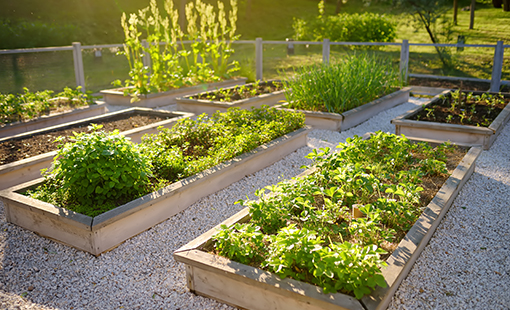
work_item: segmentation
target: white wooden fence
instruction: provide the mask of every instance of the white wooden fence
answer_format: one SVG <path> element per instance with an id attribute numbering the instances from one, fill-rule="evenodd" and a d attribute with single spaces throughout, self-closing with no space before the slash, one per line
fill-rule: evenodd
<path id="1" fill-rule="evenodd" d="M 335 45 L 381 46 L 401 46 L 400 61 L 400 70 L 406 79 L 408 77 L 425 77 L 457 79 L 472 81 L 477 81 L 490 82 L 490 91 L 498 92 L 502 84 L 510 85 L 510 81 L 501 81 L 504 51 L 505 48 L 510 48 L 510 45 L 504 45 L 502 41 L 497 41 L 497 44 L 441 44 L 419 43 L 409 43 L 408 39 L 400 43 L 362 42 L 332 42 L 328 39 L 324 39 L 322 42 L 314 41 L 274 41 L 268 40 L 264 41 L 261 37 L 254 40 L 240 40 L 231 42 L 237 44 L 255 44 L 256 70 L 256 80 L 263 80 L 263 44 L 303 45 L 322 45 L 322 61 L 328 64 L 330 57 L 330 46 Z M 461 78 L 430 76 L 426 75 L 409 74 L 409 46 L 457 47 L 473 47 L 494 48 L 494 55 L 491 80 L 486 80 L 470 78 Z M 88 45 L 82 46 L 80 42 L 75 42 L 70 46 L 4 50 L 0 50 L 0 54 L 10 54 L 63 51 L 73 51 L 74 67 L 76 85 L 82 87 L 82 91 L 86 91 L 85 78 L 82 56 L 82 50 L 87 49 L 91 49 L 114 48 L 123 47 L 123 44 Z M 150 66 L 150 61 L 148 54 L 143 61 L 145 65 Z M 187 40 L 182 43 L 192 43 Z"/>

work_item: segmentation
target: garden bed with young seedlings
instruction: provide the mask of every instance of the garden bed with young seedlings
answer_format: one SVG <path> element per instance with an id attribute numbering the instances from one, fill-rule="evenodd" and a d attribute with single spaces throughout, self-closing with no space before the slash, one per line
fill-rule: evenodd
<path id="1" fill-rule="evenodd" d="M 6 164 L 41 154 L 57 150 L 59 143 L 66 143 L 71 141 L 75 133 L 87 132 L 92 123 L 102 126 L 103 130 L 110 131 L 117 129 L 122 132 L 141 127 L 166 120 L 170 117 L 178 117 L 170 113 L 166 116 L 162 113 L 157 113 L 153 115 L 141 115 L 143 114 L 134 115 L 130 114 L 126 115 L 121 114 L 112 117 L 106 120 L 98 119 L 93 121 L 75 124 L 61 128 L 45 131 L 39 131 L 35 133 L 15 138 L 0 140 L 0 165 Z"/>
<path id="2" fill-rule="evenodd" d="M 341 131 L 353 127 L 385 110 L 408 101 L 410 88 L 401 88 L 399 73 L 386 59 L 364 55 L 355 55 L 333 64 L 324 64 L 296 69 L 292 76 L 288 77 L 283 81 L 287 103 L 283 104 L 281 108 L 297 110 L 306 115 L 306 123 L 314 128 Z"/>
<path id="3" fill-rule="evenodd" d="M 97 255 L 177 213 L 202 197 L 220 189 L 272 163 L 305 144 L 307 131 L 304 127 L 304 117 L 298 113 L 262 108 L 249 111 L 232 109 L 225 113 L 217 113 L 209 117 L 204 114 L 193 120 L 186 117 L 170 128 L 162 128 L 159 133 L 144 137 L 137 146 L 115 131 L 108 133 L 95 126 L 92 133 L 76 133 L 70 142 L 60 146 L 52 169 L 45 172 L 44 177 L 3 191 L 0 195 L 6 207 L 9 221 L 49 237 Z"/>
<path id="4" fill-rule="evenodd" d="M 261 309 L 269 305 L 278 304 L 284 309 L 354 309 L 375 308 L 382 301 L 388 302 L 388 290 L 396 290 L 399 278 L 405 277 L 404 265 L 419 255 L 418 245 L 431 234 L 455 197 L 456 193 L 472 172 L 480 149 L 472 149 L 466 156 L 466 150 L 448 145 L 440 145 L 434 148 L 424 143 L 412 143 L 403 137 L 378 132 L 366 141 L 356 137 L 339 146 L 342 150 L 331 154 L 328 148 L 308 154 L 314 162 L 303 176 L 258 190 L 258 201 L 238 201 L 248 207 L 174 253 L 175 259 L 187 265 L 187 278 L 190 290 L 242 308 Z M 447 181 L 452 173 L 456 181 Z"/>
<path id="5" fill-rule="evenodd" d="M 50 90 L 35 92 L 31 92 L 26 88 L 23 94 L 0 94 L 0 138 L 64 123 L 98 115 L 106 113 L 106 107 L 101 104 L 95 104 L 94 97 L 87 93 L 82 93 L 80 87 L 73 89 L 67 87 L 61 92 L 56 94 Z"/>
<path id="6" fill-rule="evenodd" d="M 263 105 L 274 106 L 285 99 L 283 84 L 279 81 L 258 81 L 253 83 L 226 88 L 222 88 L 212 91 L 186 96 L 182 98 L 177 98 L 177 109 L 195 113 L 213 113 L 217 111 L 225 111 L 231 107 L 237 107 L 245 109 L 253 108 L 259 108 Z"/>
<path id="7" fill-rule="evenodd" d="M 435 141 L 448 141 L 463 145 L 481 145 L 485 149 L 489 148 L 503 127 L 510 118 L 510 109 L 507 105 L 510 101 L 510 95 L 506 93 L 469 92 L 457 91 L 446 91 L 435 97 L 428 103 L 392 120 L 396 127 L 396 132 L 401 133 L 413 138 Z"/>

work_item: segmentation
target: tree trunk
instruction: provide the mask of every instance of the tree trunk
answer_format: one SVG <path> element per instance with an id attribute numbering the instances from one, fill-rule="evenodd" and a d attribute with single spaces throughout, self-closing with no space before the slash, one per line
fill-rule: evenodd
<path id="1" fill-rule="evenodd" d="M 337 0 L 336 11 L 335 9 L 335 14 L 339 14 L 340 13 L 343 2 L 343 0 Z"/>
<path id="2" fill-rule="evenodd" d="M 469 28 L 470 30 L 473 29 L 474 25 L 475 11 L 476 0 L 471 0 L 470 15 L 470 23 Z"/>
<path id="3" fill-rule="evenodd" d="M 453 9 L 453 21 L 456 26 L 457 24 L 457 18 L 458 4 L 458 0 L 454 0 Z"/>
<path id="4" fill-rule="evenodd" d="M 509 12 L 510 10 L 510 0 L 503 0 L 504 5 L 503 6 L 503 10 L 507 12 Z"/>

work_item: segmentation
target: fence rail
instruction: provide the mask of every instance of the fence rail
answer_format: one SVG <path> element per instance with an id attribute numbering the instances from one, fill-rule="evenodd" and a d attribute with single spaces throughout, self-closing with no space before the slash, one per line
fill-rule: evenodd
<path id="1" fill-rule="evenodd" d="M 263 80 L 263 44 L 284 44 L 288 46 L 299 45 L 322 45 L 322 61 L 328 64 L 330 57 L 330 49 L 331 45 L 344 46 L 350 45 L 359 46 L 400 46 L 400 70 L 406 80 L 408 76 L 431 77 L 438 78 L 438 76 L 419 75 L 415 74 L 409 74 L 409 46 L 457 47 L 473 47 L 494 48 L 494 53 L 491 80 L 464 78 L 464 80 L 479 81 L 485 82 L 490 81 L 490 91 L 498 92 L 501 84 L 509 85 L 510 81 L 501 81 L 503 65 L 504 48 L 510 48 L 510 45 L 504 45 L 503 41 L 499 41 L 495 44 L 443 44 L 421 43 L 411 43 L 404 39 L 402 43 L 384 42 L 331 42 L 328 38 L 321 41 L 292 41 L 264 40 L 260 37 L 255 40 L 242 40 L 232 41 L 233 44 L 255 44 L 255 57 L 256 79 Z M 6 50 L 0 50 L 0 55 L 6 54 L 30 53 L 64 51 L 73 51 L 74 68 L 76 85 L 82 87 L 82 92 L 86 89 L 82 55 L 82 50 L 87 49 L 117 48 L 125 46 L 121 44 L 83 45 L 78 42 L 74 42 L 72 46 L 35 48 Z M 150 66 L 150 60 L 147 54 L 144 60 L 144 64 Z M 192 43 L 192 41 L 183 41 L 182 43 L 187 44 Z M 163 42 L 160 44 L 167 44 Z"/>

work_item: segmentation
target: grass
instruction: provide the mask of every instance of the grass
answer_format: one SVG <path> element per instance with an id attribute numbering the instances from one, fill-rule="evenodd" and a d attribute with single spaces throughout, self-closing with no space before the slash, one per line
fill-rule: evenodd
<path id="1" fill-rule="evenodd" d="M 82 1 L 72 0 L 65 2 L 54 0 L 44 2 L 30 1 L 30 5 L 9 1 L 0 13 L 0 17 L 34 19 L 58 23 L 73 23 L 81 29 L 75 40 L 85 44 L 120 43 L 123 39 L 120 23 L 121 11 L 133 12 L 148 5 L 148 1 L 131 0 L 117 1 L 110 0 L 104 1 L 94 0 Z M 56 90 L 75 84 L 72 57 L 70 52 L 22 54 L 15 57 L 10 55 L 0 55 L 0 92 L 11 92 L 22 91 L 23 86 L 36 90 L 49 89 Z M 311 17 L 317 15 L 317 1 L 307 0 L 239 0 L 238 33 L 242 34 L 241 39 L 254 39 L 259 36 L 266 40 L 284 40 L 293 36 L 292 23 L 294 17 L 301 18 Z M 440 62 L 434 49 L 429 47 L 410 46 L 410 72 L 414 73 L 482 78 L 491 78 L 494 48 L 465 48 L 463 52 L 452 51 L 456 62 L 454 67 L 445 69 Z M 510 13 L 492 7 L 489 1 L 477 2 L 474 30 L 468 30 L 470 12 L 459 9 L 469 5 L 470 0 L 459 0 L 458 24 L 452 28 L 454 44 L 458 35 L 464 35 L 468 44 L 495 44 L 497 40 L 503 40 L 507 45 L 510 41 Z M 295 56 L 287 56 L 286 45 L 264 45 L 264 78 L 278 78 L 278 70 L 321 62 L 321 46 L 296 46 Z M 111 80 L 127 78 L 128 69 L 126 60 L 103 50 L 102 62 L 91 54 L 84 54 L 84 63 L 87 88 L 95 91 L 109 87 Z M 430 39 L 424 29 L 417 31 L 407 22 L 408 18 L 397 13 L 391 7 L 375 3 L 368 7 L 360 6 L 359 1 L 349 0 L 343 7 L 343 12 L 351 13 L 367 11 L 391 15 L 392 20 L 401 21 L 397 27 L 397 43 L 404 39 L 409 39 L 411 43 L 430 43 Z M 234 57 L 244 65 L 241 75 L 255 79 L 254 44 L 234 45 L 236 52 Z M 390 57 L 394 63 L 398 63 L 399 55 L 399 47 L 385 47 L 376 52 Z M 338 47 L 332 47 L 331 58 L 343 58 L 350 50 Z M 502 79 L 510 81 L 510 58 L 505 56 Z M 335 4 L 326 3 L 326 14 L 334 14 Z M 452 9 L 446 15 L 452 17 Z M 57 5 L 60 10 L 53 10 Z"/>

